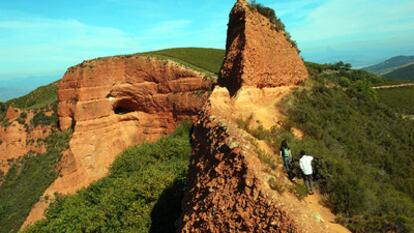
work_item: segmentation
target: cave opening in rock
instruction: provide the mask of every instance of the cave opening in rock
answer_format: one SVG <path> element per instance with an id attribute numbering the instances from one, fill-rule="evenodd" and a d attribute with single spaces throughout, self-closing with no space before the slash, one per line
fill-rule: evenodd
<path id="1" fill-rule="evenodd" d="M 114 104 L 114 105 L 113 109 L 115 114 L 122 115 L 129 113 L 134 112 L 139 110 L 139 105 L 138 107 L 137 103 L 130 99 L 123 99 L 118 101 Z"/>

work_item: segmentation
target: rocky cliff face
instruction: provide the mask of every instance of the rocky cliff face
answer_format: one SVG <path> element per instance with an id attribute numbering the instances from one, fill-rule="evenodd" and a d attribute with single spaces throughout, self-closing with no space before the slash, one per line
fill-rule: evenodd
<path id="1" fill-rule="evenodd" d="M 59 177 L 46 191 L 44 196 L 53 197 L 53 193 L 71 194 L 106 175 L 109 167 L 116 157 L 120 153 L 130 146 L 147 141 L 153 141 L 175 130 L 177 123 L 182 120 L 194 120 L 206 100 L 212 84 L 203 74 L 190 69 L 171 61 L 148 56 L 137 55 L 135 56 L 122 56 L 91 60 L 69 69 L 59 84 L 58 96 L 59 100 L 58 111 L 60 126 L 62 130 L 73 128 L 74 132 L 69 144 L 70 148 L 64 154 L 59 167 L 60 171 Z M 37 221 L 42 215 L 47 205 L 42 200 L 33 209 L 25 224 Z"/>
<path id="2" fill-rule="evenodd" d="M 303 232 L 304 227 L 302 221 L 295 216 L 295 212 L 287 208 L 281 195 L 270 188 L 267 181 L 269 177 L 259 157 L 255 139 L 236 124 L 239 119 L 252 118 L 252 122 L 261 123 L 265 128 L 278 127 L 284 116 L 276 107 L 294 89 L 295 85 L 307 79 L 308 75 L 305 67 L 295 48 L 288 42 L 283 32 L 274 31 L 268 19 L 253 9 L 244 1 L 238 1 L 230 14 L 228 33 L 226 57 L 220 73 L 218 84 L 209 98 L 194 127 L 192 138 L 193 154 L 190 167 L 189 182 L 183 204 L 183 216 L 177 223 L 180 232 Z M 320 227 L 314 227 L 311 232 L 327 232 Z"/>
<path id="3" fill-rule="evenodd" d="M 274 30 L 271 22 L 264 16 L 250 7 L 246 1 L 238 1 L 231 11 L 227 34 L 226 55 L 224 63 L 220 72 L 218 83 L 221 86 L 227 87 L 232 95 L 242 86 L 248 86 L 261 88 L 294 85 L 306 80 L 308 76 L 307 70 L 302 60 L 298 55 L 297 51 L 287 39 L 284 32 Z"/>
<path id="4" fill-rule="evenodd" d="M 11 163 L 17 159 L 25 155 L 30 152 L 37 154 L 41 154 L 46 152 L 46 147 L 42 140 L 48 137 L 51 132 L 51 126 L 42 126 L 40 125 L 33 128 L 29 125 L 35 113 L 33 110 L 27 110 L 9 107 L 0 127 L 0 171 L 6 174 L 10 167 Z"/>

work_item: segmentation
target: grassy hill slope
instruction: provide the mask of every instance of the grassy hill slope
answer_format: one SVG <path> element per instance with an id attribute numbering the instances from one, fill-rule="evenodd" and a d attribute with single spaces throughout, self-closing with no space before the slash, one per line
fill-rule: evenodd
<path id="1" fill-rule="evenodd" d="M 198 69 L 204 70 L 214 74 L 218 74 L 222 64 L 225 55 L 225 51 L 220 49 L 196 48 L 175 48 L 171 49 L 168 49 L 150 52 L 144 54 L 154 55 L 170 59 L 188 66 Z"/>
<path id="2" fill-rule="evenodd" d="M 394 109 L 402 114 L 405 114 L 414 115 L 414 87 L 400 87 L 402 88 L 397 88 L 381 89 L 377 91 L 381 101 L 382 102 L 386 104 L 390 107 Z"/>
<path id="3" fill-rule="evenodd" d="M 413 64 L 394 70 L 391 72 L 384 75 L 387 79 L 400 80 L 414 80 L 414 64 Z"/>
<path id="4" fill-rule="evenodd" d="M 367 71 L 378 75 L 382 75 L 390 72 L 397 69 L 412 63 L 414 63 L 414 56 L 396 56 L 378 64 L 364 68 L 363 69 Z"/>

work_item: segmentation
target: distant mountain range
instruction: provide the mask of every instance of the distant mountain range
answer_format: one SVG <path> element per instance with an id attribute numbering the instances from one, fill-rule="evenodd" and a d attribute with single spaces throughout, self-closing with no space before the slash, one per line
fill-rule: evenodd
<path id="1" fill-rule="evenodd" d="M 396 56 L 378 64 L 363 68 L 363 70 L 379 75 L 381 75 L 389 79 L 404 80 L 414 80 L 414 56 Z"/>

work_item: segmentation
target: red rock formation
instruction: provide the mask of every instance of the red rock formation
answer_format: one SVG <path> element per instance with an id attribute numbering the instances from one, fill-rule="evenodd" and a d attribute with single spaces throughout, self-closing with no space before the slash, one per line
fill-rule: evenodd
<path id="1" fill-rule="evenodd" d="M 109 167 L 116 157 L 120 153 L 130 146 L 147 141 L 153 141 L 175 130 L 176 126 L 179 121 L 187 119 L 194 120 L 208 96 L 208 92 L 211 88 L 211 82 L 200 73 L 171 61 L 140 55 L 135 56 L 122 56 L 91 60 L 69 69 L 59 84 L 58 95 L 59 99 L 58 112 L 61 130 L 73 127 L 74 131 L 69 144 L 70 148 L 64 155 L 59 166 L 60 170 L 60 175 L 46 191 L 43 196 L 53 197 L 53 193 L 71 194 L 106 175 Z M 47 205 L 39 202 L 26 220 L 25 225 L 40 219 Z"/>
<path id="2" fill-rule="evenodd" d="M 232 10 L 228 29 L 226 57 L 220 73 L 218 84 L 204 107 L 199 119 L 195 125 L 192 137 L 193 155 L 191 161 L 188 187 L 183 202 L 183 216 L 177 224 L 180 232 L 302 232 L 301 224 L 294 220 L 294 215 L 282 207 L 279 194 L 275 194 L 268 186 L 262 163 L 259 158 L 256 146 L 249 141 L 253 138 L 237 127 L 236 120 L 252 114 L 254 121 L 266 123 L 268 127 L 275 126 L 282 117 L 276 107 L 282 98 L 290 93 L 295 85 L 307 79 L 308 74 L 303 62 L 297 52 L 287 40 L 283 32 L 278 32 L 273 29 L 269 20 L 254 10 L 244 1 L 239 0 Z M 320 232 L 325 232 L 320 228 L 316 228 Z"/>
<path id="3" fill-rule="evenodd" d="M 307 79 L 308 75 L 307 70 L 297 51 L 287 39 L 284 32 L 274 30 L 272 24 L 267 18 L 251 8 L 246 1 L 238 1 L 230 13 L 230 20 L 228 26 L 226 50 L 226 57 L 219 75 L 218 83 L 220 86 L 227 87 L 232 95 L 242 86 L 248 86 L 261 88 L 268 87 L 274 87 L 298 84 Z"/>
<path id="4" fill-rule="evenodd" d="M 184 213 L 183 217 L 179 223 L 180 232 L 298 232 L 297 227 L 290 217 L 273 202 L 269 198 L 267 193 L 263 191 L 263 183 L 258 177 L 257 171 L 260 171 L 260 162 L 251 145 L 239 136 L 237 131 L 220 118 L 216 118 L 214 108 L 208 105 L 195 126 L 192 137 L 193 151 L 192 161 L 189 176 L 188 190 L 183 201 Z"/>
<path id="5" fill-rule="evenodd" d="M 8 124 L 4 126 L 0 126 L 0 171 L 7 173 L 12 162 L 30 152 L 38 154 L 42 154 L 46 152 L 46 148 L 43 142 L 38 140 L 47 138 L 50 135 L 51 127 L 42 126 L 38 126 L 35 128 L 30 130 L 27 128 L 34 114 L 32 111 L 9 107 L 4 120 Z M 17 120 L 22 113 L 26 113 L 26 119 L 22 122 Z"/>

